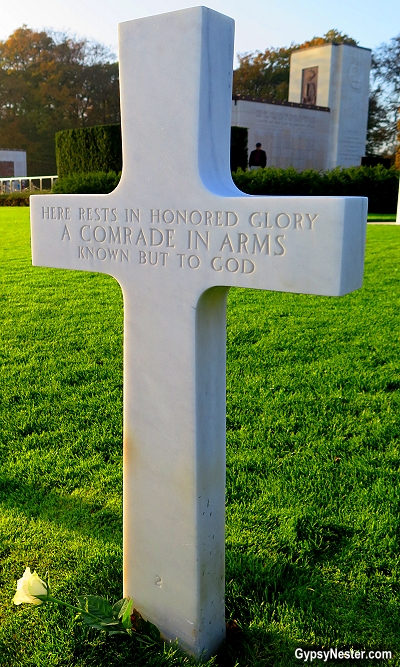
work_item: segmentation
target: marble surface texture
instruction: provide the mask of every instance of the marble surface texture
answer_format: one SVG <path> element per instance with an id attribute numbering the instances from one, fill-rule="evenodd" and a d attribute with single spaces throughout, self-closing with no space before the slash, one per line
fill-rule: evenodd
<path id="1" fill-rule="evenodd" d="M 251 197 L 237 190 L 230 177 L 229 163 L 232 69 L 234 24 L 231 19 L 202 6 L 120 24 L 119 36 L 123 153 L 123 174 L 117 189 L 109 195 L 49 195 L 32 197 L 31 215 L 33 265 L 108 273 L 120 283 L 124 300 L 124 594 L 132 596 L 138 609 L 160 628 L 166 639 L 178 639 L 183 649 L 198 656 L 214 654 L 224 637 L 225 335 L 226 295 L 233 286 L 301 293 L 341 296 L 362 285 L 367 199 L 332 197 Z"/>

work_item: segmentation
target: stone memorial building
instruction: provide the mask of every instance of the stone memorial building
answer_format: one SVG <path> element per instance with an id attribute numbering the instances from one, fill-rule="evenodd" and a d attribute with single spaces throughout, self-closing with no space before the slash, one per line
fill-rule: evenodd
<path id="1" fill-rule="evenodd" d="M 17 177 L 27 176 L 27 162 L 26 151 L 22 150 L 0 149 L 0 178 Z"/>
<path id="2" fill-rule="evenodd" d="M 319 170 L 331 169 L 337 166 L 346 167 L 360 165 L 365 152 L 368 112 L 369 90 L 369 76 L 372 50 L 347 44 L 328 43 L 320 46 L 301 49 L 292 53 L 290 65 L 289 98 L 287 102 L 247 98 L 235 96 L 232 102 L 232 125 L 247 127 L 249 151 L 260 141 L 267 153 L 269 165 L 284 168 L 292 166 L 299 170 L 311 168 Z"/>

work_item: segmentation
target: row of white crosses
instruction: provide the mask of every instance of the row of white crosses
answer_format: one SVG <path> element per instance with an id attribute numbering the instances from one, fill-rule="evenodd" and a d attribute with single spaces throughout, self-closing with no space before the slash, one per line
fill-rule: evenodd
<path id="1" fill-rule="evenodd" d="M 102 272 L 114 277 L 124 291 L 124 596 L 131 596 L 140 612 L 159 627 L 165 639 L 178 639 L 183 649 L 200 657 L 215 653 L 225 636 L 224 573 L 225 412 L 225 344 L 226 300 L 229 287 L 339 296 L 362 286 L 367 200 L 348 197 L 251 197 L 239 191 L 231 180 L 229 164 L 231 96 L 234 21 L 203 6 L 120 24 L 119 40 L 123 159 L 122 180 L 110 195 L 53 195 L 32 197 L 32 248 L 34 265 Z"/>

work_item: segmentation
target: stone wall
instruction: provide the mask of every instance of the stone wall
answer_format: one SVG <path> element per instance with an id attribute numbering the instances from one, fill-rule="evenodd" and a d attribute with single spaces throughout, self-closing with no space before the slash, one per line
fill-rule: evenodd
<path id="1" fill-rule="evenodd" d="M 325 110 L 297 105 L 245 100 L 246 99 L 234 99 L 232 103 L 232 125 L 248 127 L 248 144 L 249 152 L 254 149 L 257 142 L 261 142 L 263 148 L 267 154 L 267 165 L 276 167 L 285 168 L 292 166 L 299 170 L 311 168 L 320 170 L 326 168 L 330 115 L 329 110 Z"/>

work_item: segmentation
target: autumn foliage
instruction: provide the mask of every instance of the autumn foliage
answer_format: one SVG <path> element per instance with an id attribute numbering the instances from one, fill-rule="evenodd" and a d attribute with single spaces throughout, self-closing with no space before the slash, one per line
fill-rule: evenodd
<path id="1" fill-rule="evenodd" d="M 15 31 L 6 41 L 0 41 L 0 148 L 27 149 L 29 175 L 56 174 L 54 142 L 55 132 L 62 129 L 119 122 L 118 65 L 103 46 L 83 40 L 75 40 L 63 34 L 36 32 L 24 26 Z"/>

